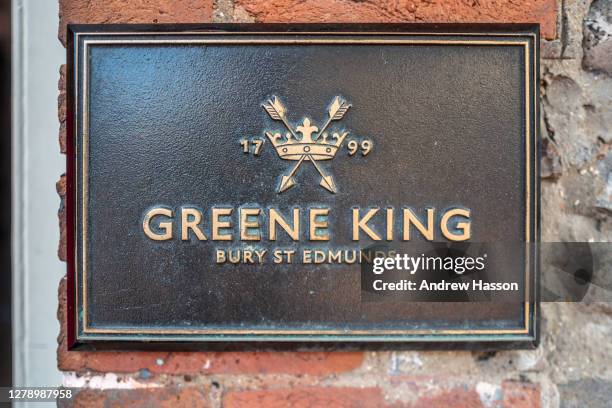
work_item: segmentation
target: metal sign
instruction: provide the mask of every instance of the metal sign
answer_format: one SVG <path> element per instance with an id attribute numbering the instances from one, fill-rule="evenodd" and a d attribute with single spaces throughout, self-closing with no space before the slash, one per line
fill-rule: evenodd
<path id="1" fill-rule="evenodd" d="M 534 345 L 537 337 L 537 258 L 538 222 L 537 143 L 538 26 L 308 25 L 246 25 L 189 26 L 71 26 L 69 50 L 69 150 L 68 155 L 69 287 L 69 329 L 71 346 L 147 342 L 205 345 L 252 342 L 498 342 L 499 346 Z"/>

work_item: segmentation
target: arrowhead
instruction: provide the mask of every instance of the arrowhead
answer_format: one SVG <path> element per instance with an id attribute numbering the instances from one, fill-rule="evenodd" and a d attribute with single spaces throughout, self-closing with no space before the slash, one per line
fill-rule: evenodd
<path id="1" fill-rule="evenodd" d="M 332 176 L 330 175 L 321 178 L 320 185 L 329 191 L 333 193 L 337 192 L 335 184 Z"/>
<path id="2" fill-rule="evenodd" d="M 284 191 L 295 185 L 295 179 L 292 177 L 286 176 L 282 176 L 281 182 L 278 191 L 279 193 Z"/>

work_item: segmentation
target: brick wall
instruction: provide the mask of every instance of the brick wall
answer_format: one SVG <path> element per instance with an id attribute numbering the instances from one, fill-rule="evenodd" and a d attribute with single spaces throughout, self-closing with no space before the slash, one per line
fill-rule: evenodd
<path id="1" fill-rule="evenodd" d="M 265 406 L 372 406 L 491 407 L 586 406 L 576 402 L 589 396 L 591 406 L 603 406 L 612 399 L 612 341 L 612 308 L 607 304 L 548 304 L 543 307 L 543 341 L 539 349 L 528 351 L 476 352 L 455 351 L 313 352 L 86 352 L 66 351 L 65 278 L 59 286 L 61 332 L 59 336 L 58 364 L 67 386 L 85 386 L 74 402 L 75 406 Z M 66 23 L 307 22 L 540 22 L 543 36 L 542 91 L 544 153 L 543 170 L 543 240 L 611 240 L 610 222 L 612 177 L 608 177 L 612 163 L 608 148 L 612 137 L 606 123 L 612 122 L 612 74 L 609 61 L 611 16 L 607 0 L 447 0 L 183 0 L 60 0 L 59 39 L 65 44 Z M 65 75 L 61 68 L 59 86 L 60 149 L 65 153 Z M 59 216 L 62 231 L 58 257 L 66 259 L 65 214 L 61 206 Z M 65 199 L 65 180 L 62 176 L 57 185 L 59 195 Z"/>

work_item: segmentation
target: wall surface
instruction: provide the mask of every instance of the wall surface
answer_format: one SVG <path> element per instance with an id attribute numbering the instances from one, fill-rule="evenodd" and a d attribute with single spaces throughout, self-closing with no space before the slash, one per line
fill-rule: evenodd
<path id="1" fill-rule="evenodd" d="M 543 407 L 605 407 L 612 398 L 612 308 L 609 303 L 586 302 L 570 304 L 548 303 L 543 305 L 542 346 L 531 351 L 470 352 L 466 351 L 304 352 L 67 352 L 65 341 L 65 278 L 59 288 L 61 330 L 58 351 L 59 368 L 64 372 L 65 386 L 84 386 L 74 404 L 80 406 L 147 406 L 154 403 L 172 406 L 275 406 L 287 404 L 302 406 Z M 61 0 L 59 38 L 64 43 L 67 23 L 273 22 L 540 22 L 542 29 L 542 147 L 543 241 L 573 241 L 591 242 L 612 241 L 612 152 L 612 8 L 610 0 L 397 0 L 393 1 L 357 0 L 133 0 Z M 60 145 L 65 153 L 65 83 L 62 69 L 59 104 L 61 128 Z M 596 275 L 610 281 L 610 255 L 596 253 Z M 65 214 L 60 210 L 61 238 L 59 256 L 65 261 Z M 62 177 L 57 185 L 60 196 L 65 200 L 65 181 Z"/>

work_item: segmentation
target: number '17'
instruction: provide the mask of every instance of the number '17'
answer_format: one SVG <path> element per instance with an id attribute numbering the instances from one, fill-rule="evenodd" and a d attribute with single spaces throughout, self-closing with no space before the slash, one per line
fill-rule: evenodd
<path id="1" fill-rule="evenodd" d="M 240 143 L 243 148 L 243 153 L 247 154 L 250 153 L 250 145 L 253 145 L 253 149 L 252 153 L 257 156 L 258 155 L 259 155 L 264 143 L 264 139 L 251 139 L 253 140 L 246 139 L 242 139 L 241 138 Z"/>

